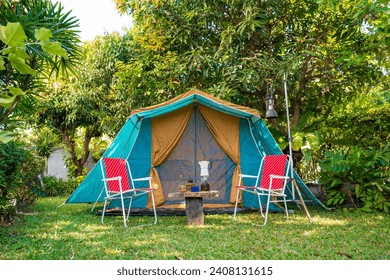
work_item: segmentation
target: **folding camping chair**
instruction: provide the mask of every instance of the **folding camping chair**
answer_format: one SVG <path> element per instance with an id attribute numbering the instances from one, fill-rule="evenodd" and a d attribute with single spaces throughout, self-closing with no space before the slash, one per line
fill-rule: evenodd
<path id="1" fill-rule="evenodd" d="M 273 203 L 280 207 L 281 207 L 277 202 L 283 202 L 284 204 L 287 220 L 288 220 L 288 211 L 285 191 L 288 180 L 290 177 L 285 175 L 290 169 L 290 164 L 289 155 L 268 155 L 263 158 L 260 165 L 259 170 L 257 175 L 238 174 L 240 177 L 236 200 L 234 212 L 234 220 L 236 220 L 236 216 L 239 197 L 240 193 L 246 192 L 257 195 L 261 214 L 264 219 L 265 216 L 264 226 L 267 222 L 269 209 L 269 204 Z M 250 178 L 257 181 L 254 186 L 244 186 L 241 184 L 245 178 Z M 266 212 L 264 216 L 261 198 L 263 196 L 267 197 L 266 208 Z"/>
<path id="2" fill-rule="evenodd" d="M 133 178 L 129 164 L 125 159 L 115 158 L 104 158 L 100 161 L 103 178 L 105 194 L 101 222 L 104 223 L 104 217 L 106 210 L 107 202 L 110 201 L 120 199 L 121 202 L 123 218 L 125 227 L 128 227 L 126 222 L 128 219 L 130 214 L 133 198 L 144 195 L 151 194 L 152 203 L 154 212 L 154 224 L 157 224 L 157 217 L 153 193 L 155 189 L 151 188 L 151 177 L 137 178 L 138 179 Z M 148 188 L 135 188 L 135 182 L 148 182 Z M 127 214 L 125 212 L 124 199 L 130 199 Z"/>

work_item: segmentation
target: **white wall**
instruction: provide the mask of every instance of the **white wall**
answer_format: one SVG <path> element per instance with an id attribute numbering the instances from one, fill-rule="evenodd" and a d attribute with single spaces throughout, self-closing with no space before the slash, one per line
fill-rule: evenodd
<path id="1" fill-rule="evenodd" d="M 48 163 L 47 176 L 54 176 L 57 178 L 61 178 L 65 180 L 69 179 L 68 178 L 68 173 L 67 169 L 65 165 L 65 161 L 64 150 L 62 149 L 56 149 L 50 156 L 48 160 Z"/>

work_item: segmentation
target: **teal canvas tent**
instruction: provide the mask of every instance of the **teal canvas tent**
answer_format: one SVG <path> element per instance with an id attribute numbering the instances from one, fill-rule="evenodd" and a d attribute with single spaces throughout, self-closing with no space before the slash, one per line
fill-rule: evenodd
<path id="1" fill-rule="evenodd" d="M 213 205 L 231 205 L 235 203 L 239 173 L 257 174 L 261 159 L 267 154 L 281 154 L 282 152 L 266 126 L 257 110 L 223 101 L 204 92 L 194 89 L 161 104 L 134 110 L 102 157 L 110 157 L 123 158 L 128 159 L 133 177 L 141 177 L 152 176 L 156 203 L 159 206 L 173 205 L 183 203 L 176 198 L 169 198 L 167 194 L 178 191 L 178 185 L 189 178 L 200 185 L 200 170 L 199 161 L 206 160 L 210 162 L 208 180 L 211 190 L 219 190 L 219 196 L 207 199 L 203 203 Z M 98 162 L 65 203 L 93 203 L 98 199 L 103 202 L 101 194 L 103 186 L 101 168 Z M 321 204 L 294 171 L 295 179 L 301 187 L 303 198 L 317 205 Z M 244 194 L 242 198 L 242 206 L 247 207 L 259 207 L 256 197 Z M 149 199 L 145 196 L 133 201 L 134 207 L 142 208 L 149 207 Z M 296 200 L 293 188 L 290 187 L 289 200 Z M 113 200 L 111 207 L 119 205 Z"/>

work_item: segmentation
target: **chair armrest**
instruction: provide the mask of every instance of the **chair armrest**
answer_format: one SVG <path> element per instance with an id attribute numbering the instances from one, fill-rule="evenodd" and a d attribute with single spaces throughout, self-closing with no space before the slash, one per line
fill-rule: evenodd
<path id="1" fill-rule="evenodd" d="M 275 175 L 271 174 L 270 176 L 271 178 L 282 179 L 288 179 L 291 177 L 287 176 L 283 176 Z"/>
<path id="2" fill-rule="evenodd" d="M 239 177 L 246 178 L 257 178 L 257 176 L 255 175 L 241 174 L 239 174 Z"/>
<path id="3" fill-rule="evenodd" d="M 281 192 L 281 188 L 280 190 L 275 190 L 263 188 L 258 188 L 258 192 L 262 194 L 263 195 L 269 195 L 267 194 L 274 195 L 280 197 L 287 197 L 287 195 L 285 193 Z"/>
<path id="4" fill-rule="evenodd" d="M 116 177 L 106 178 L 104 178 L 101 180 L 106 182 L 111 181 L 118 181 L 122 179 L 122 177 L 120 176 Z"/>
<path id="5" fill-rule="evenodd" d="M 155 188 L 136 188 L 135 191 L 154 191 L 157 189 Z"/>
<path id="6" fill-rule="evenodd" d="M 236 186 L 237 189 L 254 189 L 257 187 L 253 186 Z"/>
<path id="7" fill-rule="evenodd" d="M 139 178 L 133 179 L 134 183 L 136 181 L 146 181 L 151 179 L 153 177 L 142 177 L 144 178 Z"/>

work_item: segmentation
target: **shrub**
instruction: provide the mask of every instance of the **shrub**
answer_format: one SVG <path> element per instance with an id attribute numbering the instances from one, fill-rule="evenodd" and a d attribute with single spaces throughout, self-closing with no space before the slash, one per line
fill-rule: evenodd
<path id="1" fill-rule="evenodd" d="M 38 193 L 42 196 L 51 197 L 63 195 L 67 195 L 71 194 L 78 184 L 76 180 L 77 179 L 70 179 L 66 181 L 64 179 L 53 177 L 55 176 L 47 176 L 43 178 L 43 185 L 38 191 Z"/>
<path id="2" fill-rule="evenodd" d="M 360 208 L 365 211 L 371 211 L 376 210 L 390 213 L 390 153 L 390 145 L 389 144 L 377 149 L 365 149 L 358 147 L 352 147 L 346 150 L 336 151 L 329 152 L 325 154 L 325 159 L 321 161 L 320 183 L 324 185 L 328 193 L 327 202 L 327 206 L 340 206 L 350 204 Z"/>
<path id="3" fill-rule="evenodd" d="M 29 151 L 21 143 L 13 142 L 13 141 L 6 144 L 0 144 L 0 216 L 10 219 L 16 211 L 16 206 L 19 208 L 28 206 L 30 204 L 38 197 L 31 191 L 41 184 L 40 183 L 38 177 L 42 168 L 42 163 Z"/>

